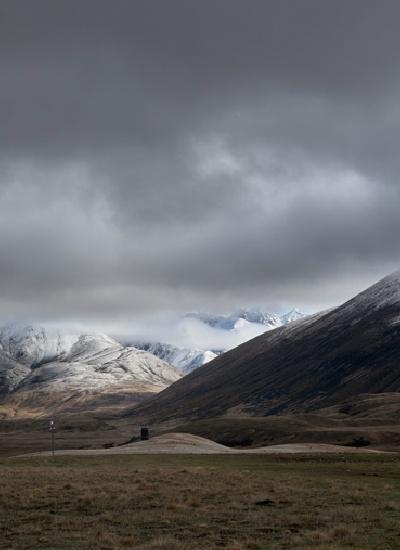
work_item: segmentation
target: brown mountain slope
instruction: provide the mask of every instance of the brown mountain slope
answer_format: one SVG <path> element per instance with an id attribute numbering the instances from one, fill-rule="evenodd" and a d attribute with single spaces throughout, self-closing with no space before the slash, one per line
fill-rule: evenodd
<path id="1" fill-rule="evenodd" d="M 371 394 L 400 391 L 400 271 L 387 277 L 346 303 L 332 310 L 266 333 L 217 358 L 179 381 L 142 405 L 135 408 L 132 414 L 144 417 L 152 422 L 164 422 L 168 420 L 210 418 L 239 412 L 258 416 L 300 411 L 311 411 L 340 403 L 359 394 Z"/>

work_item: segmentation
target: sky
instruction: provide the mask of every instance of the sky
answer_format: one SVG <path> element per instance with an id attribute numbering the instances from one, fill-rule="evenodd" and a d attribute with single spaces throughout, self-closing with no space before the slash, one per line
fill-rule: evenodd
<path id="1" fill-rule="evenodd" d="M 0 319 L 90 323 L 117 332 L 192 310 L 223 312 L 254 303 L 280 313 L 295 306 L 308 313 L 338 304 L 400 266 L 400 65 L 400 2 L 396 0 L 219 0 L 56 0 L 1 0 L 0 9 Z"/>

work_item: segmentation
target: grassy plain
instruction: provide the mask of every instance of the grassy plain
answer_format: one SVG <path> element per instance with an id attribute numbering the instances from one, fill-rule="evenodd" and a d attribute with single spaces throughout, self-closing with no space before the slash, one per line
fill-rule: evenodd
<path id="1" fill-rule="evenodd" d="M 228 548 L 233 550 L 250 549 L 388 549 L 400 547 L 400 457 L 396 455 L 307 456 L 215 455 L 120 455 L 88 457 L 70 456 L 16 458 L 0 459 L 0 545 L 2 549 L 152 549 L 201 549 Z"/>

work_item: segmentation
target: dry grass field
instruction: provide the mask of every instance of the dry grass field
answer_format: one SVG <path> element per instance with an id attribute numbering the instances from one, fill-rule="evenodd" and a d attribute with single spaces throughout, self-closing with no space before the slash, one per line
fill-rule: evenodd
<path id="1" fill-rule="evenodd" d="M 0 543 L 2 549 L 159 549 L 211 549 L 215 548 L 244 549 L 388 549 L 400 547 L 400 458 L 396 455 L 299 456 L 224 455 L 117 455 L 88 457 L 73 456 L 16 458 L 0 459 Z"/>

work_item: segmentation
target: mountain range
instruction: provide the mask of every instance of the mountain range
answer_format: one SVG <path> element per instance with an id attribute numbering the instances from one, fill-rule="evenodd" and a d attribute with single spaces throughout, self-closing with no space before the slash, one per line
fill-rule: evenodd
<path id="1" fill-rule="evenodd" d="M 151 340 L 133 340 L 130 344 L 137 348 L 150 352 L 180 369 L 186 374 L 209 362 L 229 349 L 226 345 L 225 335 L 235 334 L 240 342 L 249 339 L 247 330 L 250 326 L 257 334 L 261 334 L 268 330 L 272 330 L 281 326 L 285 326 L 294 321 L 305 317 L 305 315 L 295 308 L 283 315 L 267 312 L 257 308 L 244 308 L 227 315 L 219 315 L 207 313 L 190 313 L 185 316 L 186 319 L 193 319 L 214 330 L 215 340 L 220 343 L 217 348 L 209 349 L 192 349 L 175 346 L 169 343 Z"/>
<path id="2" fill-rule="evenodd" d="M 344 304 L 328 311 L 313 315 L 267 332 L 225 353 L 188 375 L 145 403 L 135 408 L 133 413 L 154 422 L 161 418 L 171 421 L 188 421 L 232 415 L 248 415 L 259 416 L 294 413 L 307 413 L 338 405 L 356 397 L 368 394 L 389 394 L 400 391 L 400 270 L 382 280 Z"/>
<path id="3" fill-rule="evenodd" d="M 179 369 L 182 373 L 186 374 L 211 361 L 217 357 L 223 350 L 206 350 L 181 348 L 167 343 L 147 341 L 135 341 L 133 345 L 138 349 L 149 352 Z"/>
<path id="4" fill-rule="evenodd" d="M 264 311 L 258 308 L 242 308 L 230 314 L 224 315 L 218 315 L 200 312 L 187 314 L 186 317 L 198 319 L 203 323 L 213 328 L 224 330 L 233 330 L 241 327 L 245 323 L 261 325 L 267 329 L 272 329 L 289 324 L 289 323 L 304 317 L 306 315 L 294 308 L 286 314 L 280 315 Z"/>
<path id="5" fill-rule="evenodd" d="M 240 326 L 266 327 L 259 336 L 223 353 L 214 349 L 215 358 L 203 365 L 197 366 L 210 357 L 201 349 L 184 349 L 166 344 L 143 343 L 144 351 L 100 334 L 66 334 L 35 327 L 3 327 L 0 331 L 0 417 L 4 419 L 3 426 L 11 426 L 5 420 L 15 419 L 32 425 L 49 415 L 57 415 L 67 431 L 74 425 L 74 437 L 65 431 L 65 441 L 68 446 L 89 444 L 87 428 L 92 425 L 91 442 L 109 443 L 109 436 L 99 429 L 113 430 L 113 442 L 126 440 L 138 424 L 148 423 L 152 430 L 169 430 L 173 427 L 210 438 L 228 445 L 251 445 L 300 441 L 348 444 L 370 441 L 379 448 L 396 449 L 400 441 L 400 278 L 400 270 L 382 280 L 339 307 L 303 318 L 295 313 L 284 320 L 273 321 L 264 314 L 264 325 L 252 322 L 256 317 L 245 314 L 221 316 L 194 314 L 192 318 L 220 333 L 240 330 Z M 10 448 L 20 448 L 20 432 L 17 428 Z M 198 367 L 184 376 L 183 370 L 192 363 Z M 270 326 L 276 322 L 281 324 L 275 328 Z M 180 370 L 169 363 L 179 364 Z"/>
<path id="6" fill-rule="evenodd" d="M 106 335 L 98 334 L 87 334 L 73 335 L 47 332 L 44 328 L 7 326 L 0 330 L 0 413 L 3 417 L 36 416 L 49 413 L 112 409 L 117 409 L 127 402 L 131 404 L 165 388 L 183 375 L 179 370 L 152 354 L 132 347 L 126 347 Z"/>
<path id="7" fill-rule="evenodd" d="M 164 389 L 187 373 L 216 358 L 223 350 L 186 349 L 159 342 L 136 342 L 132 345 L 124 345 L 104 334 L 90 334 L 46 328 L 34 325 L 6 325 L 0 328 L 0 416 L 6 417 L 31 416 L 61 412 L 92 411 L 115 411 L 138 402 Z M 266 330 L 271 329 L 272 315 L 244 311 L 230 316 L 218 316 L 222 331 L 235 330 L 239 322 L 250 323 L 263 319 Z M 280 322 L 278 316 L 274 322 Z"/>

